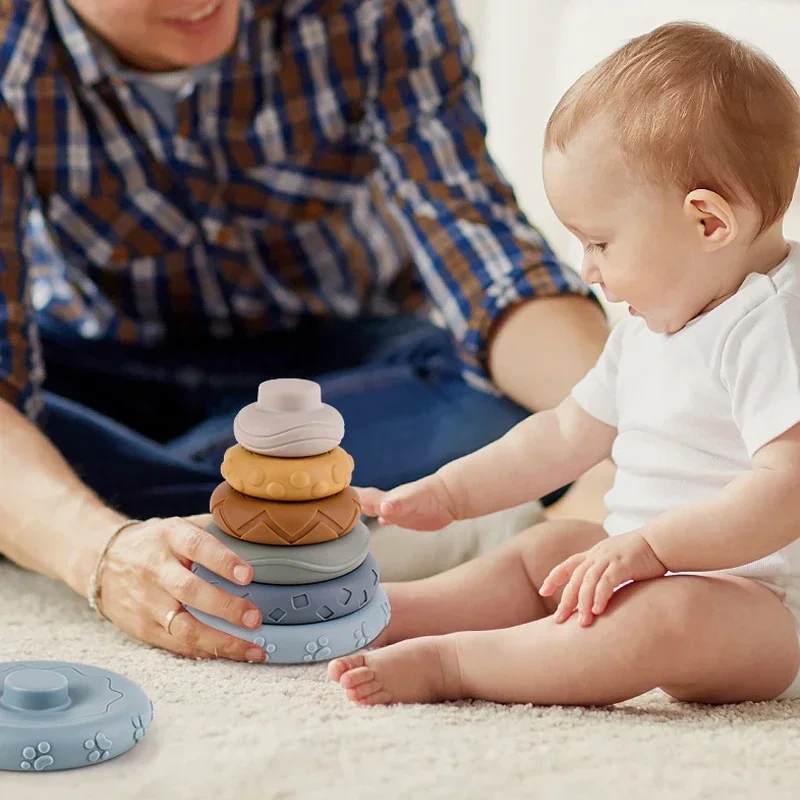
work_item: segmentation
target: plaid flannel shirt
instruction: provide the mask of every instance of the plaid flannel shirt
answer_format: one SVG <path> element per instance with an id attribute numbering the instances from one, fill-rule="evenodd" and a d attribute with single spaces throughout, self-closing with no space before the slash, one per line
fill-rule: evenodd
<path id="1" fill-rule="evenodd" d="M 518 208 L 511 190 L 486 151 L 485 129 L 470 42 L 449 0 L 243 0 L 238 40 L 214 70 L 177 101 L 175 126 L 167 126 L 107 51 L 95 46 L 65 0 L 14 0 L 2 20 L 4 34 L 0 59 L 0 396 L 35 416 L 43 375 L 37 325 L 44 317 L 69 337 L 110 340 L 151 347 L 172 337 L 233 337 L 292 327 L 305 315 L 391 314 L 433 303 L 459 342 L 467 375 L 485 381 L 486 342 L 493 322 L 504 308 L 525 297 L 589 292 L 574 273 L 564 268 Z"/>

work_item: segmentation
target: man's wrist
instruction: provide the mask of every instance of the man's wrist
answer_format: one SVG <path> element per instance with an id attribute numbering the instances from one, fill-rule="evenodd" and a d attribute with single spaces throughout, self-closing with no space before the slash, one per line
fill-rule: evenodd
<path id="1" fill-rule="evenodd" d="M 60 570 L 60 578 L 81 597 L 88 599 L 91 580 L 98 561 L 110 538 L 129 519 L 124 515 L 105 507 L 88 512 L 81 525 L 81 533 L 70 540 L 69 549 Z"/>

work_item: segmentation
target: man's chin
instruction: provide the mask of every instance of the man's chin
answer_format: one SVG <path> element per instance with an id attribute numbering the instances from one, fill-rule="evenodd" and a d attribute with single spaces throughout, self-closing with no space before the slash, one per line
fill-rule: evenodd
<path id="1" fill-rule="evenodd" d="M 237 37 L 233 36 L 229 41 L 221 44 L 215 43 L 205 46 L 176 48 L 169 56 L 169 61 L 174 65 L 173 69 L 191 68 L 214 62 L 231 51 Z"/>
<path id="2" fill-rule="evenodd" d="M 172 65 L 171 69 L 175 70 L 200 66 L 215 61 L 230 52 L 235 45 L 237 37 L 238 27 L 234 26 L 223 36 L 216 35 L 205 39 L 199 37 L 194 41 L 189 37 L 169 37 L 169 43 L 165 42 L 162 51 L 159 55 L 159 59 Z"/>

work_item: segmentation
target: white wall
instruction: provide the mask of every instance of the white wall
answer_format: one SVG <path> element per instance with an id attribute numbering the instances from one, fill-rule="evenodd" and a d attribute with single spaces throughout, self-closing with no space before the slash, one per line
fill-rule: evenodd
<path id="1" fill-rule="evenodd" d="M 705 22 L 752 43 L 767 52 L 800 88 L 800 2 L 794 0 L 631 0 L 455 0 L 474 40 L 489 128 L 489 146 L 498 163 L 513 184 L 523 209 L 549 240 L 558 254 L 574 267 L 580 263 L 581 247 L 560 225 L 547 204 L 540 177 L 540 157 L 545 124 L 552 108 L 569 85 L 583 72 L 626 41 L 667 21 L 689 19 Z M 800 204 L 794 205 L 787 219 L 786 232 L 790 237 L 800 239 Z"/>

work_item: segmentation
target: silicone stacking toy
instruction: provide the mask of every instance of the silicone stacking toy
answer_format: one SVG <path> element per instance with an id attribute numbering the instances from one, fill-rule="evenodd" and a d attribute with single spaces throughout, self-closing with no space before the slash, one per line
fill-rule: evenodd
<path id="1" fill-rule="evenodd" d="M 226 482 L 219 485 L 212 495 L 211 506 L 214 521 L 225 533 L 243 540 L 264 544 L 283 545 L 316 544 L 340 538 L 351 531 L 360 518 L 361 508 L 357 493 L 349 486 L 336 494 L 311 502 L 289 502 L 271 501 L 248 496 L 237 491 Z"/>
<path id="2" fill-rule="evenodd" d="M 361 565 L 369 553 L 369 530 L 363 522 L 359 522 L 348 535 L 339 539 L 314 545 L 291 547 L 264 545 L 245 541 L 227 535 L 212 522 L 204 529 L 211 533 L 254 568 L 254 582 L 279 585 L 296 584 L 310 584 L 334 579 L 350 573 Z"/>
<path id="3" fill-rule="evenodd" d="M 245 629 L 191 608 L 186 607 L 197 619 L 220 630 L 253 643 L 264 648 L 269 662 L 289 664 L 326 660 L 346 655 L 364 647 L 374 640 L 389 623 L 391 612 L 385 589 L 379 586 L 374 599 L 357 612 L 325 622 L 299 625 L 263 625 L 256 629 Z"/>
<path id="4" fill-rule="evenodd" d="M 52 661 L 0 662 L 0 769 L 19 771 L 65 770 L 92 765 L 119 756 L 134 747 L 143 737 L 153 718 L 152 704 L 140 687 L 122 675 L 93 666 Z"/>
<path id="5" fill-rule="evenodd" d="M 353 571 L 341 577 L 319 583 L 286 585 L 274 585 L 253 582 L 245 586 L 235 584 L 198 565 L 194 565 L 193 572 L 208 582 L 233 595 L 247 598 L 261 610 L 264 620 L 271 625 L 301 625 L 326 621 L 346 616 L 368 604 L 375 595 L 379 584 L 379 572 L 377 561 L 369 554 L 365 561 Z"/>
<path id="6" fill-rule="evenodd" d="M 211 495 L 210 508 L 214 521 L 205 528 L 254 568 L 253 583 L 242 588 L 195 564 L 193 572 L 228 592 L 249 599 L 262 610 L 264 624 L 257 630 L 240 628 L 187 605 L 187 611 L 206 624 L 263 647 L 271 663 L 307 663 L 341 656 L 366 646 L 378 636 L 390 620 L 391 611 L 375 560 L 369 555 L 369 531 L 361 519 L 359 495 L 350 485 L 355 462 L 341 446 L 345 425 L 338 411 L 322 402 L 320 386 L 308 380 L 286 379 L 263 382 L 258 389 L 258 401 L 243 408 L 234 419 L 235 444 L 226 451 L 221 470 L 224 480 Z"/>
<path id="7" fill-rule="evenodd" d="M 344 420 L 337 410 L 321 401 L 321 388 L 315 382 L 299 379 L 282 379 L 263 382 L 259 387 L 257 402 L 242 409 L 236 417 L 234 423 L 234 435 L 237 442 L 252 453 L 284 457 L 316 456 L 331 451 L 340 444 L 344 436 Z"/>

